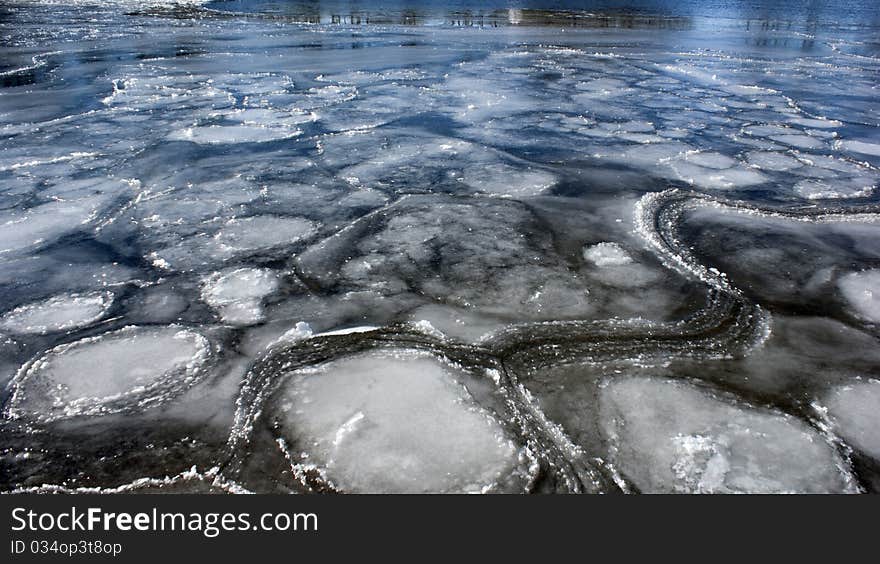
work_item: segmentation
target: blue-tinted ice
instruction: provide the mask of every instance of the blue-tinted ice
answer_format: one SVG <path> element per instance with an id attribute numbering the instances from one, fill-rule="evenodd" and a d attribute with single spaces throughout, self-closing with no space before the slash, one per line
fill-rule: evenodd
<path id="1" fill-rule="evenodd" d="M 424 492 L 856 492 L 880 490 L 880 204 L 880 11 L 872 2 L 630 2 L 529 2 L 161 1 L 15 0 L 0 7 L 0 376 L 2 387 L 0 488 L 17 491 Z"/>

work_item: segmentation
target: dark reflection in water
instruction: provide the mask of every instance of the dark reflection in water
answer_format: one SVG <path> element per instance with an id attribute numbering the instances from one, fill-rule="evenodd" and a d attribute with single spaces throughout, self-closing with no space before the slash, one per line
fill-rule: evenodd
<path id="1" fill-rule="evenodd" d="M 607 27 L 653 29 L 689 29 L 695 18 L 716 18 L 749 22 L 749 27 L 767 25 L 768 29 L 794 29 L 811 33 L 820 28 L 847 25 L 872 28 L 880 25 L 880 4 L 854 0 L 814 0 L 807 2 L 796 0 L 590 0 L 582 1 L 560 0 L 400 0 L 388 2 L 361 0 L 218 0 L 207 4 L 207 8 L 226 12 L 255 13 L 305 23 L 319 23 L 353 25 L 382 24 L 418 25 L 441 24 L 460 26 L 571 26 L 596 28 Z"/>
<path id="2" fill-rule="evenodd" d="M 284 2 L 257 0 L 214 1 L 208 5 L 209 9 L 246 14 L 257 13 L 266 17 L 281 18 L 295 22 L 317 24 L 323 23 L 349 25 L 408 25 L 415 26 L 433 24 L 482 27 L 517 26 L 546 26 L 599 28 L 686 29 L 691 27 L 691 18 L 679 15 L 668 15 L 661 11 L 623 6 L 611 9 L 600 6 L 601 12 L 578 8 L 585 3 L 557 2 L 538 2 L 533 6 L 521 3 L 485 2 L 476 5 L 460 2 L 428 2 L 396 3 L 294 1 Z"/>
<path id="3" fill-rule="evenodd" d="M 284 21 L 294 23 L 344 25 L 402 25 L 406 26 L 441 25 L 460 27 L 542 26 L 588 28 L 667 29 L 680 30 L 693 28 L 690 17 L 628 11 L 594 12 L 570 10 L 517 8 L 488 10 L 482 9 L 450 9 L 442 11 L 431 11 L 424 8 L 409 8 L 396 10 L 377 7 L 374 11 L 353 7 L 344 10 L 336 6 L 324 9 L 319 2 L 309 3 L 294 2 L 287 4 L 270 3 L 253 6 L 249 3 L 233 2 L 215 2 L 204 8 L 183 5 L 155 6 L 129 12 L 133 15 L 144 15 L 188 19 L 212 17 L 216 18 L 251 17 Z M 258 10 L 238 10 L 255 7 L 265 8 Z"/>

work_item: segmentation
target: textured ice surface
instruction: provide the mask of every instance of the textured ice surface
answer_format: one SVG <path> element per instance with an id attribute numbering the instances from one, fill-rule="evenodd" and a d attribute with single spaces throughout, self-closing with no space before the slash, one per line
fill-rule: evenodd
<path id="1" fill-rule="evenodd" d="M 404 297 L 413 294 L 491 315 L 507 315 L 521 318 L 576 317 L 590 311 L 588 292 L 578 277 L 553 250 L 549 235 L 532 229 L 536 220 L 522 204 L 490 199 L 461 202 L 454 200 L 421 198 L 407 200 L 395 209 L 383 213 L 375 229 L 361 239 L 349 240 L 355 233 L 345 233 L 332 245 L 322 243 L 314 246 L 300 256 L 300 264 L 307 275 L 390 296 Z M 338 275 L 327 271 L 340 261 Z M 345 246 L 336 251 L 336 244 Z"/>
<path id="2" fill-rule="evenodd" d="M 777 412 L 729 402 L 693 385 L 674 380 L 623 377 L 609 380 L 601 391 L 600 403 L 602 428 L 612 445 L 612 461 L 643 492 L 729 493 L 840 492 L 853 490 L 851 479 L 842 469 L 842 460 L 821 435 L 801 421 Z"/>
<path id="3" fill-rule="evenodd" d="M 254 108 L 213 113 L 209 117 L 215 121 L 222 119 L 228 123 L 200 125 L 186 128 L 170 133 L 168 139 L 206 144 L 215 144 L 258 143 L 293 138 L 304 132 L 297 126 L 314 120 L 315 116 L 308 112 L 300 111 L 288 112 L 271 109 Z"/>
<path id="4" fill-rule="evenodd" d="M 867 155 L 876 156 L 880 156 L 880 144 L 856 140 L 841 140 L 836 145 L 837 147 L 844 150 Z"/>
<path id="5" fill-rule="evenodd" d="M 727 189 L 751 186 L 766 183 L 768 179 L 759 172 L 751 169 L 740 167 L 726 168 L 701 166 L 692 164 L 688 161 L 682 162 L 672 161 L 669 165 L 681 181 L 698 187 L 710 189 Z M 722 161 L 716 161 L 711 164 L 722 164 Z"/>
<path id="6" fill-rule="evenodd" d="M 871 319 L 870 288 L 873 274 L 843 274 L 860 266 L 869 268 L 880 254 L 880 246 L 877 241 L 878 228 L 875 216 L 855 217 L 839 216 L 799 220 L 775 215 L 756 214 L 744 209 L 705 206 L 688 213 L 682 218 L 683 238 L 705 264 L 722 272 L 735 284 L 768 304 L 772 303 L 787 306 L 827 307 L 826 303 L 830 296 L 842 294 L 852 310 L 866 319 Z M 834 283 L 838 276 L 843 276 L 836 289 Z"/>
<path id="7" fill-rule="evenodd" d="M 0 320 L 0 329 L 20 334 L 41 334 L 56 331 L 62 331 L 88 325 L 104 316 L 113 302 L 113 294 L 108 292 L 94 292 L 83 294 L 70 294 L 54 296 L 45 300 L 20 306 L 4 314 Z"/>
<path id="8" fill-rule="evenodd" d="M 727 169 L 732 167 L 737 164 L 736 160 L 722 154 L 710 152 L 696 152 L 685 155 L 685 160 L 699 166 L 714 169 Z"/>
<path id="9" fill-rule="evenodd" d="M 278 276 L 269 269 L 240 268 L 214 273 L 203 282 L 202 297 L 208 304 L 217 309 L 225 322 L 237 325 L 248 325 L 263 320 L 262 299 L 276 290 L 279 286 Z"/>
<path id="10" fill-rule="evenodd" d="M 22 367 L 14 382 L 14 394 L 7 409 L 10 414 L 44 421 L 80 415 L 98 415 L 130 408 L 143 408 L 163 401 L 168 395 L 193 383 L 209 354 L 208 340 L 198 333 L 181 327 L 170 326 L 157 328 L 143 327 L 129 327 L 110 333 L 59 346 Z"/>
<path id="11" fill-rule="evenodd" d="M 430 304 L 414 309 L 408 319 L 415 323 L 426 322 L 435 330 L 445 337 L 450 337 L 468 342 L 477 342 L 505 325 L 503 321 L 489 316 L 482 316 L 466 309 Z"/>
<path id="12" fill-rule="evenodd" d="M 854 198 L 864 197 L 870 194 L 875 188 L 874 184 L 865 183 L 861 182 L 857 179 L 851 180 L 844 180 L 833 178 L 826 180 L 804 180 L 797 183 L 793 189 L 799 195 L 810 200 L 827 199 Z"/>
<path id="13" fill-rule="evenodd" d="M 866 271 L 850 273 L 843 276 L 837 283 L 843 296 L 855 314 L 869 321 L 880 323 L 880 270 L 866 270 Z"/>
<path id="14" fill-rule="evenodd" d="M 284 420 L 293 436 L 289 437 L 307 456 L 303 461 L 319 466 L 331 482 L 344 492 L 449 492 L 479 492 L 489 488 L 516 465 L 517 453 L 501 427 L 488 412 L 474 404 L 467 391 L 458 380 L 461 376 L 457 369 L 429 355 L 405 350 L 396 350 L 361 355 L 334 361 L 294 375 L 285 389 L 281 400 Z"/>
<path id="15" fill-rule="evenodd" d="M 209 264 L 220 264 L 224 261 L 261 251 L 266 252 L 288 245 L 292 245 L 315 234 L 318 224 L 308 219 L 296 217 L 278 217 L 269 215 L 230 219 L 225 222 L 210 236 L 199 233 L 186 238 L 166 248 L 149 253 L 147 257 L 156 267 L 164 269 L 191 269 Z"/>
<path id="16" fill-rule="evenodd" d="M 870 380 L 856 382 L 840 386 L 832 390 L 824 399 L 823 404 L 832 420 L 836 431 L 846 439 L 849 443 L 873 458 L 880 460 L 880 435 L 876 432 L 880 424 L 880 381 Z"/>
<path id="17" fill-rule="evenodd" d="M 554 176 L 545 172 L 526 169 L 520 170 L 512 166 L 503 164 L 489 164 L 483 167 L 467 169 L 462 177 L 463 181 L 472 188 L 485 193 L 515 197 L 522 197 L 535 196 L 542 193 L 555 184 L 556 180 Z"/>
<path id="18" fill-rule="evenodd" d="M 520 197 L 534 196 L 545 192 L 558 182 L 554 175 L 536 166 L 521 161 L 491 147 L 443 136 L 414 135 L 408 131 L 380 130 L 329 137 L 323 145 L 324 159 L 335 166 L 343 166 L 338 175 L 355 186 L 395 189 L 420 181 L 427 183 L 418 192 L 466 192 L 470 191 L 503 196 Z"/>
<path id="19" fill-rule="evenodd" d="M 230 220 L 214 237 L 222 252 L 233 255 L 239 252 L 271 248 L 283 244 L 294 243 L 313 234 L 316 228 L 314 222 L 300 218 L 283 218 L 267 216 L 261 216 Z"/>
<path id="20" fill-rule="evenodd" d="M 271 128 L 251 125 L 232 125 L 226 126 L 210 125 L 205 126 L 189 128 L 170 134 L 168 139 L 207 144 L 259 143 L 299 136 L 302 132 L 300 129 L 276 127 Z"/>
<path id="21" fill-rule="evenodd" d="M 807 405 L 829 403 L 829 391 L 877 374 L 877 323 L 870 276 L 880 259 L 876 209 L 879 182 L 876 6 L 863 0 L 832 11 L 839 26 L 796 3 L 672 8 L 650 0 L 636 13 L 585 11 L 565 0 L 547 11 L 505 6 L 383 6 L 361 1 L 354 13 L 341 3 L 215 2 L 206 9 L 169 2 L 10 0 L 0 10 L 0 379 L 5 384 L 27 360 L 44 357 L 52 371 L 29 363 L 9 390 L 16 398 L 5 407 L 29 413 L 30 425 L 0 426 L 0 490 L 45 483 L 107 488 L 144 476 L 177 476 L 188 467 L 221 464 L 240 383 L 277 350 L 301 368 L 403 337 L 470 366 L 484 362 L 517 368 L 486 382 L 520 418 L 475 393 L 513 441 L 544 462 L 535 490 L 610 491 L 620 486 L 572 470 L 605 454 L 603 441 L 583 439 L 591 425 L 598 437 L 596 389 L 562 366 L 591 366 L 602 377 L 643 364 L 647 375 L 687 378 L 729 391 L 724 405 L 762 405 L 745 411 L 817 422 Z M 277 491 L 289 476 L 283 454 L 254 433 L 254 469 L 222 464 L 256 491 Z M 200 339 L 168 340 L 171 322 L 178 333 L 211 336 L 211 354 L 193 371 L 162 365 L 166 349 L 183 359 Z M 108 390 L 78 404 L 75 394 L 36 385 L 57 379 Z M 547 374 L 535 406 L 517 390 L 515 375 Z M 694 459 L 723 448 L 690 433 L 678 445 Z M 463 464 L 446 478 L 458 490 L 487 484 Z M 872 492 L 880 486 L 876 467 L 862 463 L 858 452 L 859 483 Z M 298 465 L 310 445 L 292 442 L 290 454 Z M 221 13 L 267 8 L 274 14 L 242 17 Z M 145 372 L 143 385 L 122 368 L 130 363 Z M 77 421 L 49 425 L 70 407 Z M 687 195 L 678 203 L 661 195 L 673 188 Z M 845 444 L 850 442 L 841 425 L 827 427 Z M 78 297 L 114 294 L 110 304 Z M 721 410 L 719 425 L 742 414 Z M 206 385 L 185 385 L 211 371 Z M 109 375 L 107 355 L 123 376 Z"/>
<path id="22" fill-rule="evenodd" d="M 7 213 L 0 216 L 0 260 L 7 254 L 28 250 L 50 242 L 65 234 L 80 228 L 94 218 L 99 208 L 100 199 L 85 199 L 80 201 L 66 202 L 57 201 L 40 205 L 18 213 Z"/>
<path id="23" fill-rule="evenodd" d="M 131 319 L 138 322 L 159 323 L 168 323 L 179 320 L 179 317 L 190 305 L 186 297 L 179 292 L 166 286 L 161 285 L 144 289 L 126 302 L 126 310 Z"/>
<path id="24" fill-rule="evenodd" d="M 748 153 L 747 157 L 748 163 L 752 166 L 765 170 L 782 171 L 790 170 L 804 165 L 797 159 L 784 153 L 768 151 L 756 151 Z"/>

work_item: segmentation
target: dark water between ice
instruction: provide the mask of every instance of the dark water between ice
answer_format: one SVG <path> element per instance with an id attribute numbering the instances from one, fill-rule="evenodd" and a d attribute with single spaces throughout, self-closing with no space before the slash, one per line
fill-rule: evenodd
<path id="1" fill-rule="evenodd" d="M 880 9 L 872 2 L 242 2 L 120 2 L 10 2 L 0 7 L 0 430 L 0 486 L 7 490 L 193 491 L 496 492 L 874 492 L 880 487 L 880 215 Z"/>

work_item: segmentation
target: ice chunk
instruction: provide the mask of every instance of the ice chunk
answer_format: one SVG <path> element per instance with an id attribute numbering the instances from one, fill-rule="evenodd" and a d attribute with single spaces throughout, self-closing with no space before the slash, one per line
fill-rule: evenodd
<path id="1" fill-rule="evenodd" d="M 434 304 L 430 304 L 418 308 L 409 315 L 409 320 L 414 322 L 425 321 L 438 331 L 444 336 L 472 343 L 478 342 L 504 326 L 504 322 L 492 317 L 479 315 L 475 312 L 464 309 Z"/>
<path id="2" fill-rule="evenodd" d="M 828 414 L 834 424 L 835 431 L 853 446 L 874 458 L 880 460 L 880 405 L 880 381 L 870 380 L 837 387 L 826 396 L 824 402 Z"/>
<path id="3" fill-rule="evenodd" d="M 714 169 L 727 169 L 732 167 L 737 164 L 736 160 L 716 152 L 690 152 L 685 155 L 686 160 L 699 166 Z"/>
<path id="4" fill-rule="evenodd" d="M 873 171 L 864 163 L 855 162 L 844 158 L 826 155 L 810 154 L 801 154 L 798 158 L 816 167 L 805 171 L 797 171 L 800 173 L 819 177 L 828 171 L 835 171 L 844 173 L 854 176 L 869 175 Z"/>
<path id="5" fill-rule="evenodd" d="M 101 202 L 101 198 L 88 198 L 69 202 L 55 201 L 31 208 L 22 213 L 10 214 L 6 217 L 0 216 L 0 255 L 29 249 L 50 242 L 67 233 L 83 226 L 96 216 Z"/>
<path id="6" fill-rule="evenodd" d="M 632 257 L 621 247 L 617 243 L 609 242 L 602 242 L 594 245 L 585 247 L 583 251 L 584 259 L 599 267 L 612 266 L 619 266 L 629 264 L 633 262 Z"/>
<path id="7" fill-rule="evenodd" d="M 42 301 L 22 305 L 4 314 L 0 321 L 0 329 L 19 334 L 43 334 L 51 332 L 67 330 L 88 325 L 104 316 L 113 303 L 113 294 L 109 292 L 93 292 L 91 293 L 72 293 L 55 296 Z"/>
<path id="8" fill-rule="evenodd" d="M 266 215 L 229 219 L 209 238 L 201 234 L 195 234 L 173 245 L 147 254 L 146 258 L 158 268 L 167 269 L 191 269 L 198 266 L 216 263 L 259 251 L 265 253 L 274 249 L 291 245 L 311 236 L 317 232 L 318 224 L 310 220 L 299 217 L 279 217 Z"/>
<path id="9" fill-rule="evenodd" d="M 154 328 L 130 326 L 114 332 L 61 345 L 49 351 L 43 356 L 24 365 L 13 382 L 14 390 L 7 412 L 12 417 L 24 416 L 44 421 L 83 415 L 98 415 L 130 409 L 142 409 L 159 403 L 195 382 L 210 354 L 208 339 L 196 332 L 176 326 Z"/>
<path id="10" fill-rule="evenodd" d="M 277 275 L 269 269 L 245 268 L 240 268 L 214 273 L 203 284 L 202 297 L 204 301 L 219 311 L 223 320 L 227 323 L 238 325 L 248 325 L 256 323 L 263 319 L 263 312 L 261 302 L 263 298 L 277 290 L 279 283 Z"/>
<path id="11" fill-rule="evenodd" d="M 310 325 L 304 322 L 297 322 L 294 327 L 286 331 L 271 344 L 296 342 L 310 337 L 314 335 L 314 333 Z"/>
<path id="12" fill-rule="evenodd" d="M 446 80 L 443 84 L 443 91 L 451 98 L 448 110 L 460 120 L 470 122 L 482 122 L 492 118 L 508 116 L 521 112 L 533 110 L 536 104 L 527 94 L 520 94 L 521 90 L 512 87 L 503 80 L 493 80 L 463 76 L 457 76 Z"/>
<path id="13" fill-rule="evenodd" d="M 650 145 L 646 147 L 633 147 L 626 150 L 618 160 L 631 166 L 642 167 L 646 167 L 655 165 L 666 162 L 679 157 L 687 152 L 693 150 L 691 146 L 678 142 L 670 142 L 666 143 Z"/>
<path id="14" fill-rule="evenodd" d="M 554 250 L 548 234 L 538 228 L 534 216 L 521 204 L 512 200 L 476 199 L 472 202 L 432 197 L 412 197 L 374 219 L 378 224 L 341 254 L 323 243 L 314 246 L 298 257 L 303 269 L 333 283 L 341 282 L 388 296 L 410 293 L 452 306 L 463 307 L 481 314 L 536 318 L 576 318 L 592 311 L 593 307 L 587 296 L 588 290 Z M 333 275 L 327 268 L 340 258 L 339 276 Z M 345 238 L 356 235 L 357 231 L 342 234 Z"/>
<path id="15" fill-rule="evenodd" d="M 843 140 L 835 142 L 835 148 L 858 153 L 874 156 L 880 156 L 880 144 L 876 143 L 871 143 L 863 141 L 853 140 Z"/>
<path id="16" fill-rule="evenodd" d="M 747 153 L 747 160 L 750 165 L 764 170 L 779 171 L 786 171 L 803 166 L 803 163 L 796 159 L 783 153 L 771 151 L 755 151 Z"/>
<path id="17" fill-rule="evenodd" d="M 842 122 L 835 120 L 822 118 L 818 119 L 806 118 L 795 118 L 789 120 L 789 123 L 811 128 L 830 129 L 842 126 Z"/>
<path id="18" fill-rule="evenodd" d="M 496 163 L 483 166 L 467 168 L 463 176 L 463 181 L 473 188 L 485 193 L 518 197 L 536 196 L 545 191 L 556 183 L 556 178 L 551 174 L 540 170 L 532 169 L 520 170 L 512 166 L 502 163 Z"/>
<path id="19" fill-rule="evenodd" d="M 292 243 L 308 237 L 315 233 L 317 226 L 314 222 L 303 218 L 286 218 L 267 216 L 258 216 L 231 220 L 226 225 L 215 237 L 218 242 L 232 253 L 269 248 L 288 243 Z"/>
<path id="20" fill-rule="evenodd" d="M 792 132 L 798 131 L 791 128 L 779 125 L 768 124 L 766 125 L 753 125 L 742 128 L 742 132 L 748 135 L 753 136 L 764 137 L 789 135 L 796 134 Z"/>
<path id="21" fill-rule="evenodd" d="M 808 179 L 797 182 L 794 187 L 794 191 L 802 197 L 813 200 L 822 199 L 855 198 L 868 196 L 874 189 L 873 185 L 862 182 L 857 179 Z"/>
<path id="22" fill-rule="evenodd" d="M 125 302 L 126 319 L 130 319 L 137 323 L 169 323 L 179 319 L 180 315 L 187 310 L 190 304 L 186 296 L 165 285 L 159 285 L 144 289 Z"/>
<path id="23" fill-rule="evenodd" d="M 771 89 L 760 87 L 756 85 L 747 85 L 733 84 L 723 86 L 721 89 L 732 94 L 746 96 L 758 96 L 760 95 L 775 94 L 779 92 Z"/>
<path id="24" fill-rule="evenodd" d="M 281 393 L 282 416 L 288 439 L 308 456 L 303 460 L 318 466 L 329 482 L 342 491 L 377 493 L 443 493 L 484 491 L 513 470 L 517 463 L 517 450 L 497 420 L 487 411 L 477 405 L 461 382 L 462 372 L 429 354 L 405 350 L 390 350 L 357 355 L 296 373 Z"/>
<path id="25" fill-rule="evenodd" d="M 842 277 L 838 282 L 838 286 L 846 301 L 858 316 L 872 322 L 880 322 L 880 269 L 873 269 L 850 273 Z"/>
<path id="26" fill-rule="evenodd" d="M 688 162 L 674 162 L 669 164 L 680 179 L 690 184 L 709 189 L 727 189 L 738 188 L 760 184 L 767 182 L 768 178 L 756 170 L 743 167 L 737 167 L 721 170 L 699 166 Z"/>
<path id="27" fill-rule="evenodd" d="M 187 141 L 202 144 L 226 144 L 249 143 L 260 143 L 285 139 L 302 135 L 302 130 L 298 128 L 286 127 L 268 127 L 250 124 L 240 124 L 238 125 L 212 125 L 192 127 L 172 132 L 169 136 L 170 140 Z"/>
<path id="28" fill-rule="evenodd" d="M 770 410 L 756 408 L 723 400 L 693 385 L 677 380 L 642 377 L 623 377 L 608 381 L 600 393 L 600 416 L 603 432 L 612 444 L 612 462 L 643 492 L 729 493 L 836 492 L 854 491 L 855 486 L 842 461 L 835 451 L 817 432 L 796 418 Z"/>

